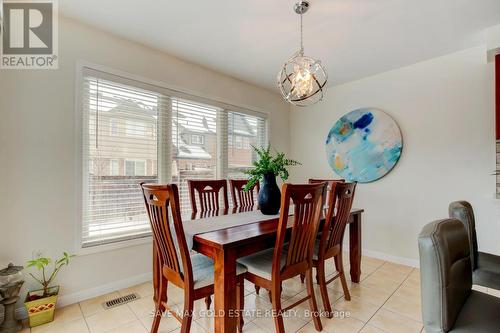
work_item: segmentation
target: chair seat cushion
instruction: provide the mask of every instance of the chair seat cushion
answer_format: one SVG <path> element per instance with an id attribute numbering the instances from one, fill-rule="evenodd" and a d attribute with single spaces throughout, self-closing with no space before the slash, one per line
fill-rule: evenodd
<path id="1" fill-rule="evenodd" d="M 271 280 L 272 276 L 272 267 L 274 251 L 274 248 L 273 248 L 258 252 L 248 256 L 238 259 L 238 263 L 242 265 L 246 268 L 248 272 L 258 276 L 266 279 Z M 287 249 L 285 245 L 281 259 L 281 269 L 285 266 L 286 261 Z"/>
<path id="2" fill-rule="evenodd" d="M 191 256 L 192 267 L 193 271 L 194 289 L 198 289 L 214 284 L 214 267 L 213 260 L 205 255 L 199 254 L 195 254 Z M 237 276 L 246 272 L 246 268 L 244 266 L 237 264 L 236 270 Z"/>
<path id="3" fill-rule="evenodd" d="M 500 298 L 499 298 L 473 290 L 460 311 L 457 319 L 451 331 L 451 332 L 464 333 L 485 333 L 500 332 Z"/>
<path id="4" fill-rule="evenodd" d="M 495 289 L 500 290 L 500 256 L 495 255 L 487 253 L 479 252 L 477 259 L 477 264 L 478 268 L 473 272 L 473 283 L 482 286 Z"/>

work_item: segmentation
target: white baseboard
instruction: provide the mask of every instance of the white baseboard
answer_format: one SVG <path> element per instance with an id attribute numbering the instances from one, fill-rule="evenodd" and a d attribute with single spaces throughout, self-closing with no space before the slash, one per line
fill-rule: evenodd
<path id="1" fill-rule="evenodd" d="M 152 272 L 138 275 L 109 283 L 77 292 L 73 293 L 60 295 L 57 302 L 57 306 L 61 307 L 84 301 L 84 300 L 99 296 L 142 283 L 152 281 Z M 27 318 L 27 313 L 24 307 L 20 307 L 16 309 L 16 318 L 23 319 Z M 0 315 L 0 323 L 3 318 L 3 311 Z"/>
<path id="2" fill-rule="evenodd" d="M 394 263 L 413 267 L 415 268 L 419 268 L 419 260 L 417 259 L 412 259 L 401 257 L 396 256 L 388 254 L 382 252 L 365 249 L 362 249 L 362 255 Z"/>
<path id="3" fill-rule="evenodd" d="M 58 300 L 58 306 L 64 306 L 76 303 L 88 299 L 129 287 L 152 280 L 152 272 L 138 275 L 124 279 L 116 281 L 103 285 L 92 288 L 69 294 L 61 295 Z"/>

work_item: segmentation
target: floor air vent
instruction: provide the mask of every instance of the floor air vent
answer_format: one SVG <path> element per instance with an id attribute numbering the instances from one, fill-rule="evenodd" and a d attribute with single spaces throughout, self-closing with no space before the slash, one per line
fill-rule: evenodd
<path id="1" fill-rule="evenodd" d="M 132 294 L 124 295 L 126 296 L 116 298 L 105 302 L 103 305 L 104 308 L 107 309 L 113 308 L 127 303 L 134 301 L 140 298 L 139 294 L 133 293 Z"/>

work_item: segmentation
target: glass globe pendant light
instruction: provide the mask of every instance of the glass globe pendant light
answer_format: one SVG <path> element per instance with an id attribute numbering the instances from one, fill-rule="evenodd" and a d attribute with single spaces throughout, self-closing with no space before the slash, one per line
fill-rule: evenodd
<path id="1" fill-rule="evenodd" d="M 324 92 L 326 88 L 327 78 L 327 74 L 320 61 L 304 55 L 302 15 L 307 12 L 310 6 L 309 1 L 298 1 L 294 7 L 294 11 L 300 15 L 300 49 L 284 64 L 277 77 L 278 86 L 284 99 L 294 105 L 299 106 L 308 106 L 314 104 L 323 99 Z"/>

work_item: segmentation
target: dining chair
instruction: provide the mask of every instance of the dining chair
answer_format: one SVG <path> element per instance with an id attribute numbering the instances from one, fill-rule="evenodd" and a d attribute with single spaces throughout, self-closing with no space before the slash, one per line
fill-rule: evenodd
<path id="1" fill-rule="evenodd" d="M 427 224 L 422 230 L 418 238 L 422 309 L 422 318 L 425 332 L 430 333 L 457 332 L 489 333 L 500 332 L 500 298 L 472 289 L 473 279 L 471 260 L 472 255 L 467 231 L 458 219 L 444 219 Z"/>
<path id="2" fill-rule="evenodd" d="M 338 183 L 346 181 L 343 179 L 328 179 L 310 178 L 308 181 L 309 184 L 313 184 L 326 183 L 327 185 L 327 189 L 326 194 L 323 199 L 323 208 L 327 208 L 328 206 L 329 199 L 332 192 L 332 188 Z M 318 239 L 321 238 L 322 232 L 322 230 L 319 230 L 317 237 Z M 301 282 L 304 283 L 305 277 L 306 276 L 301 275 Z M 318 275 L 316 275 L 316 279 L 319 284 L 319 282 Z"/>
<path id="3" fill-rule="evenodd" d="M 342 246 L 345 230 L 349 219 L 355 192 L 356 183 L 337 182 L 332 185 L 330 192 L 327 212 L 325 218 L 325 222 L 322 228 L 321 237 L 315 240 L 312 263 L 317 272 L 317 281 L 320 287 L 321 294 L 327 317 L 331 316 L 332 312 L 327 289 L 327 285 L 338 278 L 340 278 L 345 300 L 349 301 L 351 299 L 343 267 Z M 325 270 L 326 260 L 334 257 L 334 261 L 337 273 L 327 281 Z"/>
<path id="4" fill-rule="evenodd" d="M 223 179 L 221 180 L 188 180 L 188 184 L 192 211 L 195 212 L 199 210 L 204 212 L 209 211 L 217 211 L 220 209 L 229 209 L 227 187 L 227 181 Z M 220 203 L 220 197 L 222 197 L 223 203 L 222 207 Z M 199 204 L 198 208 L 197 200 Z"/>
<path id="5" fill-rule="evenodd" d="M 181 322 L 181 332 L 186 333 L 190 331 L 195 300 L 210 297 L 214 292 L 214 267 L 212 259 L 201 254 L 190 255 L 185 236 L 181 216 L 178 189 L 176 184 L 164 185 L 141 183 L 146 209 L 151 225 L 153 237 L 153 244 L 156 255 L 153 261 L 154 278 L 158 279 L 155 284 L 155 314 L 152 325 L 151 332 L 156 333 L 164 312 L 168 311 L 171 315 Z M 169 282 L 184 290 L 184 307 L 182 317 L 167 305 L 168 297 L 167 292 Z M 237 264 L 236 272 L 237 276 L 237 308 L 243 310 L 244 279 L 245 267 Z M 243 327 L 243 316 L 238 316 L 238 326 Z M 171 214 L 169 218 L 169 209 Z"/>
<path id="6" fill-rule="evenodd" d="M 498 290 L 500 289 L 500 256 L 493 254 L 480 251 L 478 249 L 474 212 L 471 204 L 466 201 L 456 201 L 449 204 L 449 217 L 457 219 L 463 224 L 468 234 L 471 254 L 471 263 L 473 275 L 473 284 Z"/>
<path id="7" fill-rule="evenodd" d="M 284 333 L 283 313 L 307 300 L 308 300 L 313 317 L 313 321 L 317 331 L 321 331 L 322 327 L 313 288 L 312 277 L 312 265 L 313 247 L 320 221 L 325 184 L 308 184 L 302 185 L 284 184 L 282 188 L 282 197 L 280 215 L 277 231 L 277 236 L 274 248 L 262 251 L 239 259 L 238 262 L 246 267 L 248 272 L 244 274 L 246 280 L 271 291 L 271 300 L 276 332 Z M 307 296 L 284 309 L 281 304 L 281 289 L 283 281 L 296 277 L 301 274 L 306 274 Z M 284 245 L 289 220 L 292 224 L 289 233 L 289 242 Z M 291 219 L 289 216 L 289 210 L 291 202 L 293 203 L 294 215 Z"/>
<path id="8" fill-rule="evenodd" d="M 336 184 L 340 182 L 345 182 L 345 180 L 343 179 L 324 179 L 314 178 L 310 178 L 308 181 L 309 185 L 310 184 L 327 183 L 327 193 L 325 197 L 323 199 L 324 207 L 326 207 L 330 196 L 332 187 Z"/>
<path id="9" fill-rule="evenodd" d="M 255 206 L 254 194 L 254 190 L 256 190 L 257 195 L 260 190 L 260 186 L 259 181 L 246 192 L 243 188 L 247 185 L 248 180 L 240 179 L 229 179 L 230 186 L 233 206 L 238 207 L 251 207 Z"/>

